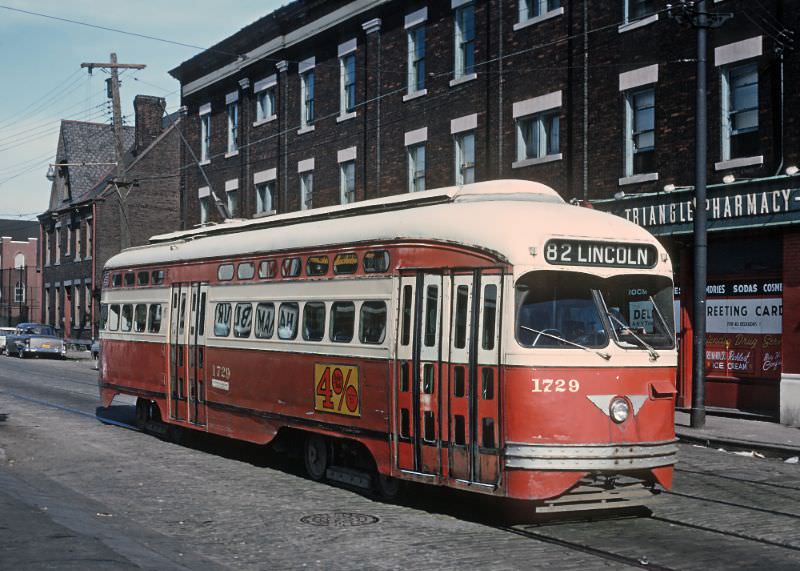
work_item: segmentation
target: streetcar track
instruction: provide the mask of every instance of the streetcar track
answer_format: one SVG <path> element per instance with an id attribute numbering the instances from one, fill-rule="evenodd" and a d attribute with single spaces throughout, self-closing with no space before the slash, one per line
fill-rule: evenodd
<path id="1" fill-rule="evenodd" d="M 499 529 L 546 543 L 570 549 L 598 557 L 606 560 L 624 564 L 635 567 L 663 571 L 674 571 L 672 568 L 652 563 L 646 560 L 638 559 L 615 553 L 602 549 L 567 540 L 557 538 L 517 526 L 510 527 L 499 527 Z"/>
<path id="2" fill-rule="evenodd" d="M 683 468 L 675 468 L 675 472 L 680 472 L 697 475 L 712 477 L 755 485 L 772 487 L 787 490 L 800 492 L 800 487 L 793 486 L 769 482 L 750 480 L 726 475 L 694 470 L 690 470 Z"/>
<path id="3" fill-rule="evenodd" d="M 763 544 L 771 546 L 800 552 L 800 546 L 797 546 L 782 542 L 745 535 L 737 532 L 723 530 L 711 527 L 705 525 L 686 522 L 666 517 L 651 515 L 650 519 L 663 522 L 668 524 L 686 527 L 698 530 L 739 539 Z"/>
<path id="4" fill-rule="evenodd" d="M 707 502 L 759 512 L 774 515 L 792 518 L 796 519 L 800 519 L 800 514 L 794 514 L 771 509 L 754 506 L 746 505 L 729 501 L 716 499 L 680 492 L 663 490 L 662 493 L 699 501 Z"/>

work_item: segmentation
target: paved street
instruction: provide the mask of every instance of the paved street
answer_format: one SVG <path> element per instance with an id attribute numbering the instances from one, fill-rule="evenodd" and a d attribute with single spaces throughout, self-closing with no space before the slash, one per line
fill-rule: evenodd
<path id="1" fill-rule="evenodd" d="M 538 525 L 493 517 L 503 507 L 496 502 L 447 491 L 415 488 L 400 504 L 388 504 L 347 489 L 316 483 L 305 478 L 298 462 L 256 447 L 207 438 L 178 445 L 123 427 L 97 422 L 96 374 L 89 361 L 24 361 L 0 356 L 0 412 L 9 416 L 0 426 L 0 569 L 473 569 L 528 569 L 548 566 L 559 569 L 629 568 L 633 566 L 662 569 L 793 568 L 800 566 L 800 538 L 795 531 L 800 515 L 800 466 L 777 459 L 756 458 L 682 444 L 674 493 L 663 495 L 649 517 Z M 132 413 L 131 399 L 123 399 L 106 414 L 123 421 Z"/>

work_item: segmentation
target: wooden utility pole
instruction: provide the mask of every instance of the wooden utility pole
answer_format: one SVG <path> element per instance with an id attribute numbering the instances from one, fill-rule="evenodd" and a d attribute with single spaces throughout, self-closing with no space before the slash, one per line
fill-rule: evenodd
<path id="1" fill-rule="evenodd" d="M 111 77 L 110 81 L 113 116 L 113 124 L 115 136 L 116 159 L 117 163 L 116 176 L 113 182 L 115 186 L 119 200 L 120 209 L 121 225 L 124 225 L 124 229 L 121 233 L 121 249 L 127 248 L 130 244 L 129 235 L 130 231 L 127 216 L 126 200 L 127 196 L 127 190 L 121 192 L 120 187 L 126 187 L 127 184 L 123 176 L 124 167 L 123 158 L 125 151 L 124 144 L 118 69 L 145 69 L 145 64 L 124 64 L 118 63 L 116 53 L 110 53 L 110 62 L 86 62 L 81 64 L 81 68 L 88 68 L 90 75 L 94 68 L 109 69 Z"/>

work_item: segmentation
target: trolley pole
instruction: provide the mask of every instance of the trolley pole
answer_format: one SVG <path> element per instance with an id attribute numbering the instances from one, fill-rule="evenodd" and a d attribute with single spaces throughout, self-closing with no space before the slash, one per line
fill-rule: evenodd
<path id="1" fill-rule="evenodd" d="M 710 14 L 707 10 L 707 0 L 700 0 L 696 2 L 682 2 L 675 14 L 669 5 L 670 16 L 683 23 L 688 23 L 696 30 L 697 44 L 696 67 L 696 95 L 695 202 L 693 234 L 694 244 L 694 273 L 693 325 L 692 402 L 689 425 L 694 428 L 702 428 L 705 424 L 705 374 L 706 328 L 707 240 L 707 223 L 706 200 L 707 166 L 707 29 L 721 26 L 732 14 Z"/>

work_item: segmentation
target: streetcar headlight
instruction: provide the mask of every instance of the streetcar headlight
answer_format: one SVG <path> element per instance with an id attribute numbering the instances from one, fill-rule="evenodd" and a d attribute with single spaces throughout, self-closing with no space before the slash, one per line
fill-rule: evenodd
<path id="1" fill-rule="evenodd" d="M 617 423 L 622 423 L 629 417 L 630 408 L 627 399 L 620 397 L 615 397 L 611 402 L 609 409 L 609 413 L 612 420 Z"/>

